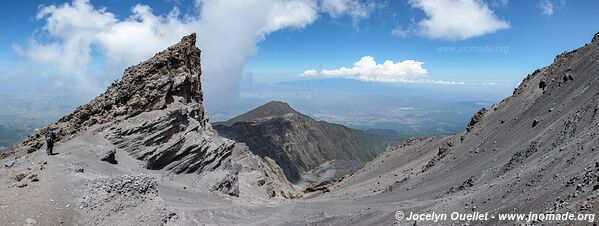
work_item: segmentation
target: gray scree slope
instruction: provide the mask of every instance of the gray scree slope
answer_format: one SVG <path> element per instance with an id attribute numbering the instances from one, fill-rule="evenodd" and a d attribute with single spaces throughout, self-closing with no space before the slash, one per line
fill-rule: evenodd
<path id="1" fill-rule="evenodd" d="M 599 32 L 589 44 L 575 50 L 558 55 L 550 66 L 539 69 L 528 75 L 510 97 L 488 110 L 482 110 L 476 113 L 467 131 L 453 136 L 410 140 L 381 155 L 357 172 L 331 188 L 332 192 L 326 194 L 327 199 L 337 199 L 396 200 L 396 210 L 423 212 L 450 213 L 454 211 L 467 213 L 474 211 L 496 213 L 599 213 L 599 111 Z M 390 223 L 395 219 L 391 212 L 381 218 Z M 498 222 L 494 220 L 483 224 L 515 224 L 516 222 Z M 547 224 L 567 223 L 554 221 Z"/>

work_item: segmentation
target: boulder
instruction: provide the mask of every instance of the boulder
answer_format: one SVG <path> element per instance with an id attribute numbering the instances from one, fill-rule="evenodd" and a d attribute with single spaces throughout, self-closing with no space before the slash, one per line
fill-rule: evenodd
<path id="1" fill-rule="evenodd" d="M 4 165 L 6 168 L 9 168 L 13 166 L 15 162 L 14 160 L 12 160 L 5 162 Z"/>
<path id="2" fill-rule="evenodd" d="M 474 114 L 469 123 L 467 128 L 466 128 L 468 132 L 470 132 L 478 122 L 482 120 L 484 116 L 487 111 L 487 109 L 485 108 L 481 108 L 479 111 Z"/>
<path id="3" fill-rule="evenodd" d="M 28 176 L 27 179 L 28 179 L 32 182 L 38 182 L 39 180 L 37 174 L 32 174 Z"/>
<path id="4" fill-rule="evenodd" d="M 536 119 L 534 119 L 532 123 L 532 127 L 534 127 L 538 125 L 539 121 Z"/>
<path id="5" fill-rule="evenodd" d="M 18 173 L 20 174 L 17 174 L 13 177 L 15 181 L 19 182 L 20 181 L 26 177 L 27 175 L 23 173 Z"/>
<path id="6" fill-rule="evenodd" d="M 116 164 L 118 163 L 116 159 L 116 150 L 114 149 L 104 152 L 100 158 L 101 161 L 103 161 L 107 162 L 111 164 Z"/>
<path id="7" fill-rule="evenodd" d="M 220 192 L 224 194 L 232 196 L 239 197 L 239 187 L 238 176 L 238 172 L 234 171 L 229 174 L 228 174 L 214 185 L 212 186 L 211 190 Z"/>

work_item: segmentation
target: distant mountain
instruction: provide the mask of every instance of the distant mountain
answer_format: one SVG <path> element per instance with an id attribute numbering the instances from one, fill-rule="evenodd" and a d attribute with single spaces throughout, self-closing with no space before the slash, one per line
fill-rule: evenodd
<path id="1" fill-rule="evenodd" d="M 272 117 L 282 116 L 289 113 L 297 115 L 301 117 L 308 117 L 298 112 L 293 109 L 286 103 L 279 101 L 271 101 L 266 104 L 256 108 L 248 112 L 241 115 L 235 117 L 227 121 L 223 122 L 217 122 L 213 124 L 217 125 L 221 125 L 230 126 L 238 122 L 246 122 L 255 120 L 263 118 Z"/>
<path id="2" fill-rule="evenodd" d="M 323 121 L 317 121 L 296 111 L 286 103 L 273 101 L 232 119 L 221 123 L 214 123 L 214 128 L 223 136 L 246 144 L 254 154 L 264 157 L 269 157 L 276 161 L 283 169 L 288 179 L 293 182 L 298 182 L 301 178 L 301 174 L 312 169 L 329 160 L 348 160 L 367 161 L 371 160 L 388 147 L 390 140 L 380 136 L 349 128 L 342 125 L 330 123 Z"/>

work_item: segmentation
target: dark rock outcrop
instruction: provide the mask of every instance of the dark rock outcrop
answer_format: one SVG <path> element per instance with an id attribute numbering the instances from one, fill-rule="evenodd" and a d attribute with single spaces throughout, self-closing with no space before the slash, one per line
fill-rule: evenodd
<path id="1" fill-rule="evenodd" d="M 113 164 L 117 164 L 118 163 L 116 159 L 116 150 L 112 149 L 107 151 L 101 156 L 100 155 L 100 160 L 103 161 Z"/>
<path id="2" fill-rule="evenodd" d="M 240 142 L 246 143 L 252 152 L 260 156 L 272 158 L 283 170 L 287 178 L 293 182 L 299 181 L 302 173 L 312 169 L 329 160 L 350 160 L 369 161 L 385 150 L 390 143 L 388 139 L 382 137 L 346 127 L 342 125 L 318 121 L 296 111 L 284 102 L 273 101 L 244 114 L 225 122 L 215 123 L 214 127 L 221 135 Z"/>
<path id="3" fill-rule="evenodd" d="M 230 174 L 229 174 L 220 180 L 215 184 L 212 186 L 211 190 L 214 191 L 218 191 L 222 193 L 227 195 L 239 197 L 239 192 L 240 194 L 239 187 L 238 176 L 238 172 L 234 172 Z"/>
<path id="4" fill-rule="evenodd" d="M 487 111 L 487 109 L 485 108 L 483 108 L 474 114 L 469 123 L 466 129 L 469 133 L 479 121 L 481 121 Z"/>

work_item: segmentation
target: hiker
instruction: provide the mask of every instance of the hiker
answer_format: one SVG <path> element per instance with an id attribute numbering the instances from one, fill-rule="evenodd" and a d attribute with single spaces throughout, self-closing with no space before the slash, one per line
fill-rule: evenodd
<path id="1" fill-rule="evenodd" d="M 47 149 L 46 150 L 48 155 L 52 155 L 53 154 L 53 150 L 55 138 L 55 134 L 54 133 L 53 128 L 48 128 L 47 132 L 45 136 Z"/>

